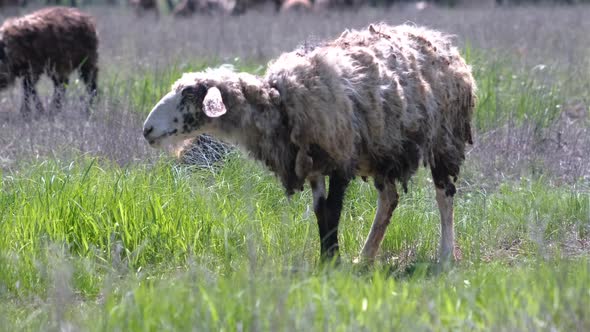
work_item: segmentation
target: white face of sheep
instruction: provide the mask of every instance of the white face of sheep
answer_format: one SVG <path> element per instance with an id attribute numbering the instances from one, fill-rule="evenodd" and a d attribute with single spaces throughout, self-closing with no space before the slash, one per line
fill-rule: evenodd
<path id="1" fill-rule="evenodd" d="M 187 86 L 170 92 L 162 98 L 152 110 L 144 123 L 143 132 L 144 137 L 152 147 L 160 147 L 169 144 L 173 144 L 188 138 L 191 138 L 206 131 L 214 118 L 224 115 L 227 111 L 223 103 L 220 90 L 216 87 L 207 87 L 201 83 L 193 86 Z"/>

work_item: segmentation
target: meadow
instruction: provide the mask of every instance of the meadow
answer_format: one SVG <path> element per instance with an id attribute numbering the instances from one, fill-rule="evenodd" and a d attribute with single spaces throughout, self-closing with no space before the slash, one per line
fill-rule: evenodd
<path id="1" fill-rule="evenodd" d="M 129 9 L 86 8 L 96 17 L 100 35 L 100 98 L 92 114 L 84 114 L 80 98 L 84 89 L 73 79 L 64 111 L 55 117 L 24 121 L 17 113 L 22 91 L 17 87 L 0 92 L 0 331 L 137 331 L 184 330 L 245 331 L 529 330 L 590 331 L 590 109 L 590 6 L 493 9 L 435 9 L 418 12 L 399 7 L 299 16 L 252 12 L 240 17 L 197 17 L 187 20 L 136 18 Z M 459 182 L 455 218 L 460 261 L 446 272 L 436 269 L 439 222 L 432 183 L 425 169 L 420 170 L 402 196 L 374 267 L 361 267 L 353 264 L 368 232 L 376 207 L 376 193 L 371 184 L 356 180 L 348 190 L 340 230 L 342 262 L 338 267 L 320 265 L 317 228 L 309 189 L 287 200 L 278 181 L 262 166 L 236 150 L 212 168 L 180 163 L 169 153 L 150 149 L 141 134 L 142 122 L 153 105 L 182 73 L 230 62 L 238 69 L 261 74 L 268 60 L 299 45 L 337 36 L 345 28 L 359 28 L 376 21 L 423 24 L 455 34 L 464 56 L 472 66 L 479 86 L 475 142 L 469 149 Z M 51 85 L 45 80 L 41 85 L 42 94 L 49 96 Z"/>

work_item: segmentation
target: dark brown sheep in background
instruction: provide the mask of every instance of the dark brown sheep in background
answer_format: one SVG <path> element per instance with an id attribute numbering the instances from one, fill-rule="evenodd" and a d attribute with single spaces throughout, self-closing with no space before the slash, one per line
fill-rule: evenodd
<path id="1" fill-rule="evenodd" d="M 46 0 L 45 3 L 45 5 L 49 6 L 53 5 L 56 6 L 61 5 L 61 0 Z M 75 0 L 68 0 L 69 4 L 69 6 L 73 7 L 77 7 L 77 1 Z"/>
<path id="2" fill-rule="evenodd" d="M 56 111 L 60 109 L 66 86 L 73 71 L 78 70 L 81 78 L 85 84 L 90 95 L 90 104 L 96 93 L 97 83 L 98 39 L 94 21 L 92 17 L 73 8 L 54 7 L 37 11 L 22 17 L 7 20 L 0 28 L 0 89 L 5 88 L 13 83 L 16 78 L 22 77 L 24 90 L 21 111 L 25 116 L 31 112 L 30 103 L 34 103 L 37 110 L 43 112 L 43 106 L 35 88 L 36 84 L 44 72 L 53 80 L 54 88 L 51 110 Z"/>
<path id="3" fill-rule="evenodd" d="M 160 9 L 159 9 L 157 0 L 129 0 L 129 5 L 134 8 L 136 15 L 140 17 L 149 12 L 153 12 L 156 18 L 159 18 L 160 14 Z M 169 5 L 169 9 L 172 10 L 171 0 L 167 1 Z"/>
<path id="4" fill-rule="evenodd" d="M 26 5 L 26 2 L 23 0 L 0 0 L 0 9 L 3 9 L 9 7 L 18 7 Z"/>
<path id="5" fill-rule="evenodd" d="M 398 185 L 406 190 L 408 181 L 422 163 L 430 168 L 441 218 L 440 260 L 444 262 L 454 259 L 453 198 L 456 192 L 455 182 L 465 157 L 465 145 L 472 142 L 471 122 L 476 100 L 476 86 L 471 71 L 449 37 L 437 31 L 406 25 L 393 27 L 381 23 L 359 31 L 347 31 L 334 41 L 284 54 L 269 64 L 265 76 L 261 77 L 222 68 L 184 75 L 154 108 L 144 123 L 144 136 L 153 147 L 207 133 L 242 146 L 255 158 L 265 163 L 281 180 L 288 194 L 301 189 L 307 180 L 312 189 L 323 258 L 332 258 L 338 253 L 338 227 L 345 191 L 354 176 L 372 177 L 379 196 L 375 218 L 361 254 L 363 260 L 374 260 L 398 200 Z M 325 177 L 329 177 L 329 192 L 326 191 Z"/>
<path id="6" fill-rule="evenodd" d="M 197 1 L 193 0 L 181 0 L 175 7 L 173 11 L 173 15 L 176 17 L 189 17 L 193 15 L 197 12 L 197 8 L 198 6 Z"/>

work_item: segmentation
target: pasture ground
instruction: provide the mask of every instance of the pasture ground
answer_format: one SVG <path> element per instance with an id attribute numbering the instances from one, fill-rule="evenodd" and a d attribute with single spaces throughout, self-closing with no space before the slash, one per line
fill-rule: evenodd
<path id="1" fill-rule="evenodd" d="M 418 13 L 401 8 L 305 16 L 250 13 L 241 17 L 198 17 L 188 20 L 135 18 L 131 12 L 91 7 L 100 29 L 100 99 L 92 115 L 82 114 L 79 98 L 83 88 L 73 79 L 64 111 L 54 118 L 25 122 L 15 113 L 21 101 L 19 88 L 0 92 L 0 330 L 130 331 L 183 330 L 336 330 L 590 330 L 590 141 L 588 116 L 590 101 L 590 6 L 561 7 L 501 9 L 433 9 Z M 455 221 L 461 262 L 447 272 L 438 272 L 434 263 L 439 239 L 438 214 L 428 173 L 422 169 L 411 182 L 396 211 L 374 268 L 361 268 L 350 263 L 359 252 L 374 215 L 376 194 L 371 185 L 357 179 L 348 191 L 340 231 L 343 264 L 335 268 L 318 264 L 319 241 L 308 189 L 287 201 L 277 181 L 260 165 L 235 152 L 219 167 L 204 169 L 179 164 L 167 154 L 149 149 L 141 136 L 141 124 L 148 111 L 181 73 L 227 62 L 242 70 L 260 74 L 267 60 L 304 42 L 309 43 L 338 35 L 345 27 L 359 28 L 375 21 L 424 24 L 456 34 L 464 55 L 473 66 L 480 89 L 475 144 L 470 150 L 458 187 Z M 40 85 L 43 95 L 51 94 L 47 80 Z"/>

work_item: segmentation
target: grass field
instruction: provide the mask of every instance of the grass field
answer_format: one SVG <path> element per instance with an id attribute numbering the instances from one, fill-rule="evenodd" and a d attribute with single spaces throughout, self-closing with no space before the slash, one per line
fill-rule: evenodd
<path id="1" fill-rule="evenodd" d="M 137 19 L 130 13 L 90 7 L 97 19 L 101 38 L 101 98 L 90 118 L 81 113 L 79 82 L 72 82 L 65 111 L 54 119 L 25 122 L 14 112 L 20 103 L 20 89 L 7 89 L 0 96 L 0 330 L 123 331 L 197 330 L 259 331 L 519 330 L 590 331 L 590 138 L 588 116 L 590 100 L 590 6 L 500 10 L 468 9 L 438 9 L 418 13 L 395 8 L 389 11 L 365 9 L 357 13 L 278 17 L 260 13 L 228 18 L 200 17 L 184 21 Z M 470 150 L 458 186 L 455 220 L 461 260 L 448 271 L 440 272 L 435 266 L 440 225 L 431 180 L 424 169 L 420 170 L 401 199 L 375 265 L 369 268 L 352 265 L 368 232 L 376 207 L 376 194 L 371 185 L 358 180 L 348 189 L 340 230 L 343 263 L 336 268 L 319 264 L 319 238 L 308 189 L 287 200 L 277 180 L 260 165 L 235 151 L 218 167 L 205 169 L 181 164 L 165 153 L 150 150 L 141 136 L 141 124 L 147 112 L 182 72 L 230 62 L 240 69 L 260 74 L 267 60 L 300 44 L 336 35 L 345 27 L 359 27 L 381 19 L 391 24 L 411 21 L 454 32 L 466 58 L 472 64 L 480 89 L 476 118 L 476 143 Z M 40 91 L 49 96 L 51 86 L 44 81 Z"/>

